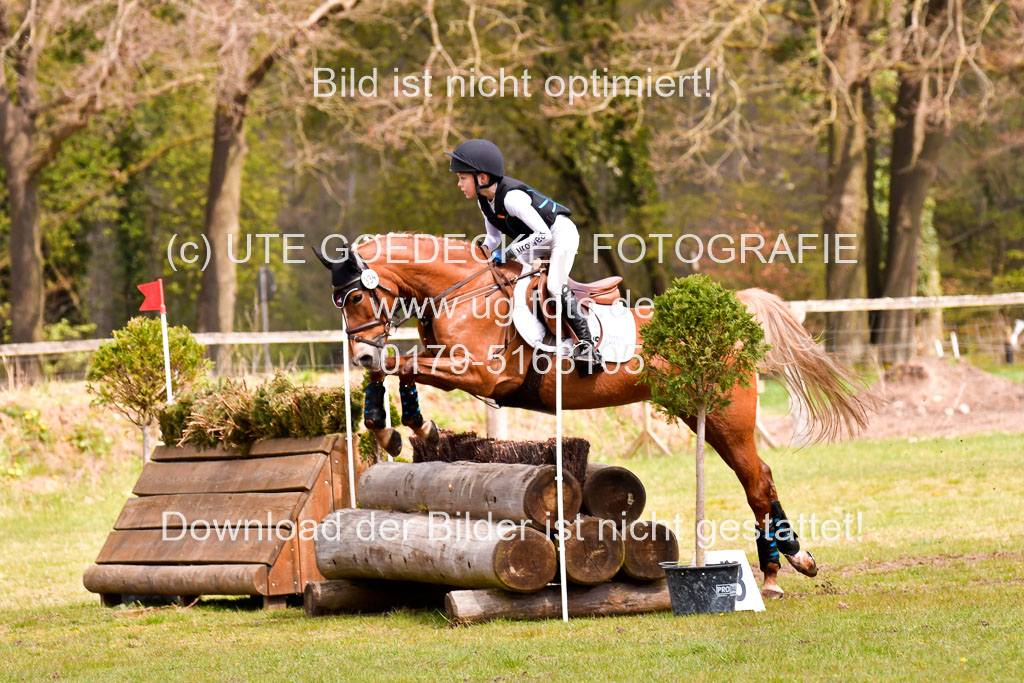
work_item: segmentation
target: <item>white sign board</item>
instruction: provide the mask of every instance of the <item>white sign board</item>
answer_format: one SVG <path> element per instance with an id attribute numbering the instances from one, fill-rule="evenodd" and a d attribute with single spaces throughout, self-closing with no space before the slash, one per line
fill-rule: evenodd
<path id="1" fill-rule="evenodd" d="M 744 550 L 707 550 L 705 561 L 707 565 L 730 562 L 740 562 L 740 580 L 737 586 L 735 611 L 765 611 L 765 606 Z M 694 556 L 691 562 L 696 561 Z"/>

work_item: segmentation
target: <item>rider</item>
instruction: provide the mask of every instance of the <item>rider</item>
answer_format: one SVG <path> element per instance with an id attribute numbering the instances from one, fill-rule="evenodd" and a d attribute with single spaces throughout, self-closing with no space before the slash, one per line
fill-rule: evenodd
<path id="1" fill-rule="evenodd" d="M 444 153 L 451 157 L 450 170 L 458 174 L 458 185 L 468 199 L 476 198 L 484 218 L 486 236 L 483 245 L 498 264 L 515 258 L 527 263 L 543 251 L 549 251 L 549 267 L 546 287 L 550 296 L 561 298 L 566 321 L 579 342 L 573 354 L 587 363 L 590 371 L 602 371 L 600 355 L 594 344 L 584 313 L 567 283 L 570 271 L 579 246 L 579 233 L 568 208 L 537 192 L 521 181 L 505 175 L 503 155 L 493 142 L 483 139 L 470 139 L 458 145 L 454 151 Z M 501 249 L 501 233 L 514 240 L 508 247 Z"/>

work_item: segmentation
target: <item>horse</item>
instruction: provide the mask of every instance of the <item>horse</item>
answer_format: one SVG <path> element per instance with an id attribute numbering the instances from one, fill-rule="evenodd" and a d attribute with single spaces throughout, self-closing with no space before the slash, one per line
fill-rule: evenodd
<path id="1" fill-rule="evenodd" d="M 437 442 L 438 427 L 420 413 L 416 385 L 423 384 L 448 391 L 458 389 L 501 405 L 554 413 L 555 399 L 555 372 L 544 372 L 536 361 L 545 356 L 529 346 L 510 323 L 511 288 L 520 277 L 532 276 L 517 263 L 499 265 L 487 259 L 482 247 L 459 239 L 404 233 L 389 233 L 343 249 L 340 258 L 329 258 L 314 248 L 319 259 L 332 273 L 333 303 L 342 310 L 354 363 L 369 369 L 371 379 L 366 390 L 365 423 L 385 449 L 396 455 L 402 444 L 398 431 L 385 428 L 383 383 L 389 335 L 403 320 L 395 320 L 400 301 L 418 314 L 417 324 L 422 351 L 397 360 L 403 423 L 422 439 Z M 819 440 L 864 427 L 874 402 L 861 391 L 858 376 L 823 352 L 778 296 L 753 287 L 735 293 L 761 325 L 770 348 L 760 370 L 779 375 L 807 409 Z M 756 542 L 763 579 L 762 596 L 779 599 L 784 594 L 777 582 L 781 553 L 800 574 L 815 577 L 818 567 L 811 553 L 802 549 L 779 500 L 770 467 L 759 457 L 755 444 L 756 376 L 732 389 L 728 406 L 706 416 L 706 439 L 738 477 L 755 518 Z M 639 356 L 630 361 L 585 377 L 563 372 L 562 407 L 570 410 L 599 408 L 650 400 L 651 388 L 640 380 Z M 652 315 L 651 306 L 628 308 L 635 320 L 641 345 L 644 324 Z M 679 415 L 692 430 L 696 428 L 695 416 Z M 608 289 L 608 279 L 590 289 Z"/>

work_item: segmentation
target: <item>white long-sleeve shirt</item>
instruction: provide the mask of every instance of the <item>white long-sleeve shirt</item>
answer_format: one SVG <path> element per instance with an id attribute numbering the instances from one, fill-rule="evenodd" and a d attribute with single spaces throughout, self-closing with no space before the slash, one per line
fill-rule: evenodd
<path id="1" fill-rule="evenodd" d="M 551 231 L 543 219 L 532 205 L 531 199 L 525 191 L 516 189 L 506 193 L 504 203 L 507 214 L 521 220 L 533 231 L 531 235 L 514 242 L 508 249 L 511 254 L 517 257 L 526 252 L 539 247 L 550 246 L 552 236 Z M 484 218 L 486 235 L 483 245 L 486 249 L 491 250 L 501 244 L 503 233 L 487 219 L 485 214 Z M 493 200 L 488 200 L 492 210 L 494 210 Z"/>

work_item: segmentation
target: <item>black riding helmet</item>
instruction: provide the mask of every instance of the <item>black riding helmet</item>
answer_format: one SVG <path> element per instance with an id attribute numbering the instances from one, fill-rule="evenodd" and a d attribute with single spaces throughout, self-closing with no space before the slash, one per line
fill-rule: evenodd
<path id="1" fill-rule="evenodd" d="M 453 152 L 444 152 L 451 158 L 450 169 L 453 172 L 473 173 L 477 188 L 489 187 L 500 180 L 505 175 L 503 156 L 499 148 L 493 142 L 483 139 L 471 139 L 459 144 Z M 487 173 L 491 181 L 484 185 L 480 185 L 475 173 Z"/>

